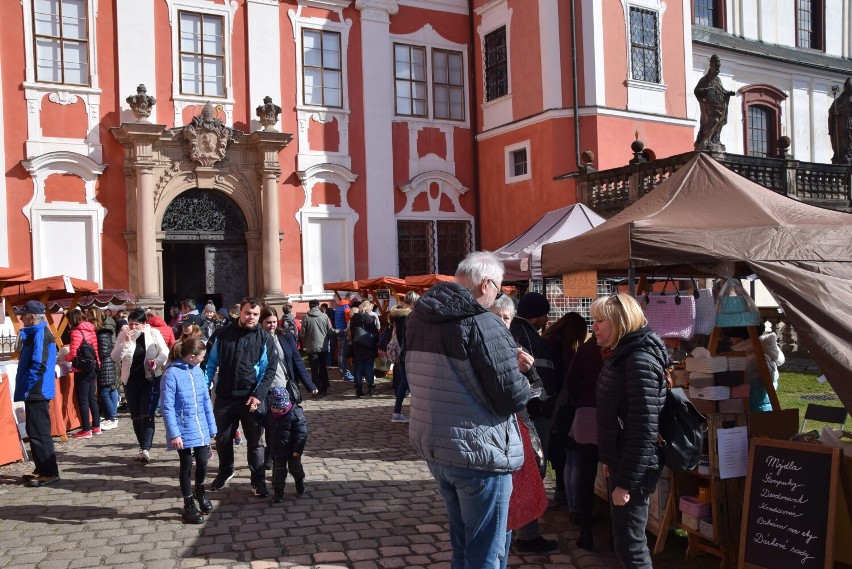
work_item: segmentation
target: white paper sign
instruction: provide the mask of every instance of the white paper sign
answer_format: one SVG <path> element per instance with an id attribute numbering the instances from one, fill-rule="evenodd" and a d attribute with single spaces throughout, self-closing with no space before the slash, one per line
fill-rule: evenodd
<path id="1" fill-rule="evenodd" d="M 70 277 L 63 275 L 63 279 L 66 292 L 70 293 L 68 294 L 73 294 L 75 291 L 71 282 Z"/>
<path id="2" fill-rule="evenodd" d="M 747 427 L 743 426 L 717 430 L 717 452 L 719 467 L 720 479 L 724 479 L 740 477 L 745 477 L 747 473 L 749 443 Z"/>

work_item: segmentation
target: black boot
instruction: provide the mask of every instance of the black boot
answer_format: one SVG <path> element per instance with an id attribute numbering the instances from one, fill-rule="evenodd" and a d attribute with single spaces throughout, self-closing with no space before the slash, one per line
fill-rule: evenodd
<path id="1" fill-rule="evenodd" d="M 204 516 L 197 510 L 193 496 L 188 496 L 184 498 L 184 507 L 182 513 L 182 519 L 187 523 L 196 524 L 200 524 L 204 522 Z"/>
<path id="2" fill-rule="evenodd" d="M 355 395 L 358 397 L 362 397 L 364 394 L 361 386 L 356 386 L 355 391 Z"/>
<path id="3" fill-rule="evenodd" d="M 375 390 L 375 385 L 373 384 L 371 385 L 370 386 L 369 384 L 368 393 L 371 398 L 374 394 Z"/>
<path id="4" fill-rule="evenodd" d="M 297 495 L 302 496 L 306 491 L 306 486 L 304 480 L 304 476 L 303 478 L 297 479 L 295 482 L 295 486 L 297 494 Z"/>
<path id="5" fill-rule="evenodd" d="M 283 502 L 284 500 L 284 489 L 280 490 L 280 491 L 276 489 L 274 492 L 273 503 L 275 504 L 279 504 Z"/>
<path id="6" fill-rule="evenodd" d="M 593 540 L 591 526 L 590 522 L 584 521 L 581 524 L 580 535 L 576 543 L 577 547 L 589 551 L 593 551 Z"/>
<path id="7" fill-rule="evenodd" d="M 198 509 L 204 514 L 209 514 L 213 509 L 213 505 L 211 501 L 206 497 L 204 485 L 200 484 L 195 486 L 194 496 L 198 504 Z"/>
<path id="8" fill-rule="evenodd" d="M 284 457 L 273 457 L 272 483 L 274 494 L 273 503 L 283 503 L 283 498 L 287 475 L 288 475 L 287 462 Z"/>

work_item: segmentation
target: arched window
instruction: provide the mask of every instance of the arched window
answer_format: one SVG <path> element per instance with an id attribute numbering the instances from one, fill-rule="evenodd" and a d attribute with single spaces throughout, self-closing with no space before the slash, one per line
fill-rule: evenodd
<path id="1" fill-rule="evenodd" d="M 777 157 L 777 141 L 781 134 L 781 127 L 782 105 L 787 95 L 774 87 L 767 85 L 752 85 L 740 89 L 743 107 L 743 114 L 745 118 L 744 139 L 745 153 L 750 156 L 765 157 Z"/>

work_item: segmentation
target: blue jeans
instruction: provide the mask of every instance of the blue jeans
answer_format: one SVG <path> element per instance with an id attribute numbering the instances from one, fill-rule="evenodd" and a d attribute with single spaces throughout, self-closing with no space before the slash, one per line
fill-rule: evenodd
<path id="1" fill-rule="evenodd" d="M 356 388 L 361 388 L 363 380 L 366 379 L 368 385 L 372 387 L 374 385 L 375 377 L 375 359 L 373 358 L 366 360 L 355 360 L 354 379 Z"/>
<path id="2" fill-rule="evenodd" d="M 337 335 L 338 355 L 338 364 L 341 374 L 344 375 L 348 372 L 348 361 L 346 355 L 347 348 L 349 343 L 345 330 Z"/>
<path id="3" fill-rule="evenodd" d="M 99 393 L 100 409 L 103 419 L 112 421 L 116 419 L 119 400 L 119 395 L 118 390 L 114 387 L 99 387 Z"/>
<path id="4" fill-rule="evenodd" d="M 426 461 L 444 499 L 450 521 L 450 535 L 453 551 L 451 569 L 506 569 L 512 532 L 506 530 L 509 501 L 512 491 L 512 481 L 510 473 L 495 473 L 442 465 Z"/>

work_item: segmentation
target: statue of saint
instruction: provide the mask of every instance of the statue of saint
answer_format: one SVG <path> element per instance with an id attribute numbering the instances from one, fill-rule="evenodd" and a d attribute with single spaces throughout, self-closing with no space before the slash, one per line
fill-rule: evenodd
<path id="1" fill-rule="evenodd" d="M 694 90 L 695 95 L 699 102 L 701 112 L 700 127 L 694 146 L 696 150 L 719 151 L 724 151 L 725 147 L 720 141 L 721 128 L 726 124 L 730 97 L 734 96 L 736 92 L 725 90 L 718 76 L 721 63 L 719 57 L 715 54 L 710 57 L 710 64 L 708 72 L 699 80 Z"/>
<path id="2" fill-rule="evenodd" d="M 852 164 L 852 76 L 846 79 L 842 91 L 829 108 L 828 129 L 833 153 L 832 164 Z"/>

